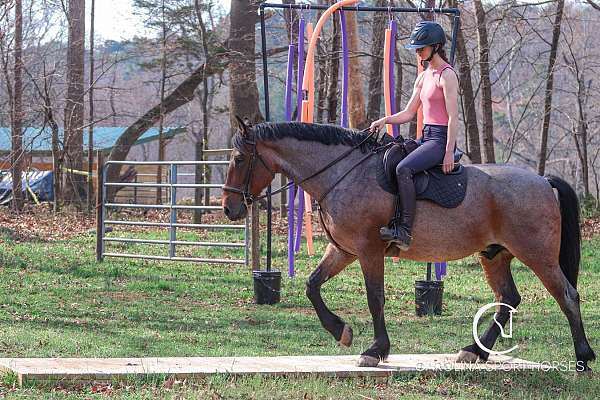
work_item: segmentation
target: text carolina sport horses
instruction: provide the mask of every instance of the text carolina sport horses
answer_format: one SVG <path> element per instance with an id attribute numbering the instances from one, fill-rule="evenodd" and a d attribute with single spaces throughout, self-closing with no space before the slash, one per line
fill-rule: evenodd
<path id="1" fill-rule="evenodd" d="M 596 358 L 586 338 L 580 312 L 579 297 L 576 287 L 580 256 L 580 237 L 578 200 L 573 190 L 565 181 L 553 176 L 543 177 L 513 166 L 489 164 L 465 166 L 469 182 L 464 200 L 457 208 L 446 209 L 427 201 L 418 201 L 413 231 L 413 243 L 406 253 L 390 247 L 380 239 L 379 228 L 388 223 L 394 212 L 394 196 L 381 189 L 376 182 L 377 157 L 372 157 L 352 170 L 365 154 L 357 149 L 342 160 L 302 184 L 303 189 L 320 202 L 322 221 L 330 241 L 318 266 L 308 279 L 306 292 L 322 324 L 342 345 L 350 346 L 353 336 L 351 327 L 327 308 L 320 294 L 321 286 L 358 258 L 365 280 L 369 308 L 374 322 L 374 343 L 359 357 L 358 366 L 375 366 L 389 355 L 390 345 L 384 318 L 384 255 L 419 261 L 457 260 L 476 253 L 497 301 L 516 307 L 521 302 L 511 274 L 510 263 L 514 256 L 531 268 L 558 303 L 569 322 L 579 369 L 588 369 L 588 362 Z M 294 123 L 266 123 L 250 127 L 239 120 L 240 128 L 234 137 L 234 149 L 229 166 L 222 202 L 225 214 L 233 221 L 247 216 L 247 205 L 271 183 L 275 173 L 281 173 L 298 183 L 366 139 L 366 134 L 330 125 Z M 474 343 L 460 350 L 457 357 L 458 362 L 475 362 L 479 358 L 486 361 L 489 354 Z M 498 325 L 492 321 L 479 340 L 488 349 L 492 348 L 500 332 Z M 496 320 L 504 326 L 509 317 L 509 309 L 503 306 L 496 309 Z M 558 191 L 558 202 L 553 187 Z"/>

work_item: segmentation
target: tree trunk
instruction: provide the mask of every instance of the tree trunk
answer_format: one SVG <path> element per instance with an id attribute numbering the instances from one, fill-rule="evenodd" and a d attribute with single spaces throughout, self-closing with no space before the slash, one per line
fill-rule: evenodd
<path id="1" fill-rule="evenodd" d="M 368 94 L 367 117 L 367 121 L 374 121 L 380 117 L 381 105 L 381 101 L 384 96 L 382 88 L 383 72 L 382 74 L 385 33 L 385 24 L 387 17 L 386 13 L 373 13 L 371 26 L 372 30 L 372 38 L 370 64 L 368 83 Z M 381 7 L 385 6 L 386 2 L 382 0 L 376 0 L 375 6 Z"/>
<path id="2" fill-rule="evenodd" d="M 253 123 L 260 122 L 264 119 L 259 109 L 259 97 L 256 79 L 255 56 L 255 24 L 257 20 L 257 3 L 252 0 L 231 0 L 230 31 L 228 42 L 229 54 L 229 75 L 230 119 L 233 134 L 236 125 L 235 120 L 235 115 L 248 119 Z"/>
<path id="3" fill-rule="evenodd" d="M 23 87 L 22 82 L 23 61 L 22 56 L 23 35 L 22 26 L 22 0 L 16 0 L 15 5 L 15 21 L 14 44 L 14 72 L 11 129 L 12 142 L 11 161 L 12 188 L 13 194 L 13 207 L 16 211 L 20 211 L 23 206 L 23 195 L 21 178 L 23 170 L 23 162 L 24 156 L 22 144 L 23 117 L 22 102 Z"/>
<path id="4" fill-rule="evenodd" d="M 464 115 L 463 120 L 465 127 L 467 154 L 472 163 L 478 164 L 482 162 L 481 154 L 480 139 L 475 102 L 475 97 L 473 89 L 471 74 L 471 69 L 464 37 L 462 27 L 459 27 L 457 34 L 457 40 L 456 53 L 459 65 L 459 79 L 460 89 L 462 93 L 462 107 Z M 456 0 L 451 0 L 450 7 L 457 7 Z"/>
<path id="5" fill-rule="evenodd" d="M 65 196 L 69 200 L 81 203 L 81 196 L 85 189 L 83 176 L 71 170 L 81 171 L 83 160 L 84 82 L 84 71 L 85 7 L 85 0 L 68 0 L 68 8 L 67 12 L 68 24 L 67 75 L 67 94 L 64 112 L 65 138 L 65 159 L 67 170 L 67 184 L 65 188 Z"/>
<path id="6" fill-rule="evenodd" d="M 203 87 L 201 100 L 202 116 L 202 141 L 196 141 L 196 161 L 204 159 L 203 154 L 204 148 L 208 149 L 208 139 L 209 111 L 208 102 L 209 94 L 208 75 L 204 72 L 202 82 Z M 205 63 L 209 56 L 209 50 L 208 46 L 206 26 L 202 17 L 199 0 L 194 0 L 196 15 L 200 31 L 203 52 Z M 211 167 L 200 165 L 195 165 L 195 183 L 202 183 L 201 175 L 204 171 L 205 179 L 208 175 L 208 179 L 203 180 L 206 184 L 210 183 L 210 175 L 205 172 Z M 210 206 L 210 190 L 203 191 L 202 188 L 195 188 L 195 204 L 198 205 L 202 203 L 203 192 L 207 193 L 205 200 Z M 193 222 L 200 225 L 202 218 L 202 210 L 194 210 Z"/>
<path id="7" fill-rule="evenodd" d="M 316 118 L 315 122 L 320 123 L 324 123 L 324 116 L 326 100 L 326 91 L 328 86 L 327 71 L 327 65 L 331 56 L 326 55 L 325 43 L 322 40 L 317 41 L 316 56 L 318 67 L 318 72 L 316 85 L 317 89 L 316 112 Z M 318 20 L 322 14 L 322 11 L 317 12 L 316 20 Z M 318 4 L 324 4 L 321 0 Z"/>
<path id="8" fill-rule="evenodd" d="M 94 98 L 93 94 L 94 90 L 94 48 L 95 6 L 95 0 L 91 0 L 90 32 L 89 43 L 90 58 L 89 59 L 90 64 L 89 77 L 89 90 L 88 94 L 89 106 L 89 116 L 88 139 L 88 166 L 87 170 L 88 174 L 87 179 L 87 211 L 90 216 L 93 208 L 94 195 L 93 190 L 93 181 L 92 177 L 94 156 L 93 151 L 93 139 L 94 117 Z"/>
<path id="9" fill-rule="evenodd" d="M 113 72 L 110 89 L 109 94 L 109 103 L 111 111 L 112 123 L 113 126 L 118 126 L 117 119 L 117 113 L 115 101 L 115 91 L 116 85 L 117 69 L 113 67 Z"/>
<path id="10" fill-rule="evenodd" d="M 165 17 L 165 1 L 162 0 L 161 5 L 161 25 L 162 30 L 161 43 L 161 60 L 160 65 L 161 75 L 159 92 L 160 90 L 160 110 L 158 136 L 158 161 L 160 162 L 165 160 L 165 149 L 164 126 L 165 115 L 164 110 L 164 103 L 166 79 L 166 60 L 167 56 L 166 52 L 167 30 Z M 163 204 L 162 193 L 162 187 L 156 187 L 156 204 Z M 161 165 L 157 165 L 156 183 L 161 184 L 162 182 L 162 177 L 163 169 Z M 172 180 L 175 177 L 171 177 Z"/>
<path id="11" fill-rule="evenodd" d="M 541 138 L 540 151 L 538 157 L 538 174 L 542 176 L 545 174 L 545 170 L 547 153 L 549 128 L 551 113 L 553 90 L 553 85 L 554 69 L 560 35 L 562 18 L 564 6 L 564 0 L 557 0 L 557 9 L 553 26 L 553 33 L 547 72 L 544 105 L 544 116 L 541 131 Z"/>
<path id="12" fill-rule="evenodd" d="M 483 122 L 482 127 L 482 141 L 483 149 L 482 154 L 483 162 L 488 163 L 495 163 L 493 132 L 493 120 L 491 83 L 489 73 L 489 48 L 487 32 L 485 11 L 483 6 L 481 0 L 473 0 L 477 24 L 479 59 L 478 59 L 481 81 L 481 102 L 482 118 Z"/>
<path id="13" fill-rule="evenodd" d="M 575 60 L 576 69 L 575 69 L 578 89 L 576 102 L 577 104 L 577 121 L 573 123 L 573 134 L 577 152 L 581 167 L 582 176 L 581 177 L 583 183 L 584 195 L 586 198 L 590 195 L 589 180 L 588 155 L 588 147 L 587 143 L 588 133 L 588 123 L 585 111 L 588 97 L 589 89 L 585 87 L 584 74 L 580 72 Z"/>
<path id="14" fill-rule="evenodd" d="M 359 49 L 359 40 L 357 22 L 357 12 L 348 12 L 346 15 L 346 25 L 348 38 L 349 62 L 348 106 L 349 118 L 349 127 L 362 129 L 366 127 L 367 123 L 365 108 L 365 101 L 363 93 L 363 84 L 364 77 L 362 73 L 362 68 L 359 57 L 357 57 Z"/>
<path id="15" fill-rule="evenodd" d="M 338 88 L 339 67 L 340 33 L 340 28 L 339 15 L 337 12 L 332 18 L 333 25 L 331 46 L 330 50 L 331 58 L 329 66 L 329 79 L 327 93 L 327 119 L 329 123 L 335 123 L 337 119 L 338 97 L 339 99 Z"/>

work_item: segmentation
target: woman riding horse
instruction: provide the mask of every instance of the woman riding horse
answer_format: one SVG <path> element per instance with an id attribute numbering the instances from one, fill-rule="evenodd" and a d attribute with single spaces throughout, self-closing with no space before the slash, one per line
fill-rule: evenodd
<path id="1" fill-rule="evenodd" d="M 414 243 L 404 252 L 380 239 L 380 228 L 393 217 L 395 198 L 377 184 L 377 172 L 381 165 L 381 158 L 372 156 L 372 135 L 335 126 L 294 122 L 261 124 L 251 127 L 238 118 L 239 128 L 232 140 L 233 145 L 222 200 L 223 211 L 230 220 L 238 220 L 247 217 L 249 205 L 264 197 L 262 193 L 280 172 L 318 201 L 320 219 L 329 243 L 318 265 L 307 280 L 306 292 L 322 325 L 343 346 L 352 346 L 353 332 L 351 326 L 329 308 L 322 297 L 322 287 L 357 259 L 363 274 L 368 303 L 373 323 L 373 342 L 358 358 L 358 366 L 375 367 L 390 354 L 391 344 L 385 322 L 385 256 L 417 261 L 457 260 L 476 254 L 498 305 L 493 319 L 483 334 L 457 354 L 456 362 L 486 361 L 510 315 L 522 301 L 511 272 L 511 262 L 515 257 L 531 269 L 555 299 L 568 320 L 574 345 L 578 371 L 589 370 L 588 363 L 596 358 L 584 331 L 577 284 L 581 255 L 578 196 L 570 185 L 556 176 L 540 176 L 529 170 L 506 164 L 473 164 L 463 166 L 469 180 L 465 198 L 456 208 L 445 208 L 429 201 L 418 201 L 415 212 Z M 406 110 L 383 121 L 395 123 L 411 120 L 420 102 L 424 105 L 426 126 L 422 145 L 411 153 L 405 162 L 410 173 L 398 186 L 403 190 L 410 190 L 410 174 L 444 161 L 445 173 L 453 167 L 452 152 L 444 150 L 454 148 L 456 133 L 456 78 L 440 60 L 441 31 L 430 24 L 426 36 L 419 26 L 411 45 L 424 46 L 420 53 L 433 64 L 417 80 L 415 91 Z M 404 195 L 404 206 L 411 214 L 414 207 L 414 192 L 411 197 Z"/>
<path id="2" fill-rule="evenodd" d="M 454 152 L 456 145 L 456 135 L 458 127 L 458 110 L 457 106 L 458 90 L 458 80 L 445 55 L 444 46 L 446 39 L 443 29 L 439 24 L 429 21 L 423 21 L 418 23 L 411 34 L 410 41 L 405 47 L 411 49 L 415 49 L 421 60 L 421 65 L 429 61 L 429 67 L 417 77 L 412 95 L 405 109 L 395 114 L 379 119 L 371 124 L 370 130 L 383 132 L 385 124 L 400 124 L 412 121 L 418 109 L 422 104 L 424 126 L 420 146 L 399 162 L 395 169 L 397 182 L 400 209 L 394 214 L 401 217 L 392 219 L 389 225 L 380 229 L 381 238 L 387 242 L 394 242 L 401 250 L 408 251 L 412 238 L 412 229 L 416 205 L 416 196 L 413 178 L 415 174 L 441 164 L 445 173 L 451 172 L 454 166 Z"/>

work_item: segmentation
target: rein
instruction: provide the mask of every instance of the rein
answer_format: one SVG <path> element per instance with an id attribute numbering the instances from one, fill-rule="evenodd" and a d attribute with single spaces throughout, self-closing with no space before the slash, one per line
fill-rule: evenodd
<path id="1" fill-rule="evenodd" d="M 256 141 L 245 140 L 243 142 L 252 146 L 252 154 L 249 168 L 247 171 L 245 181 L 245 187 L 243 190 L 225 185 L 222 190 L 240 194 L 243 196 L 245 204 L 250 204 L 255 201 L 257 201 L 281 192 L 295 185 L 299 186 L 311 179 L 319 175 L 348 156 L 355 150 L 361 147 L 370 139 L 374 136 L 375 132 L 370 132 L 361 142 L 354 146 L 320 169 L 297 183 L 292 180 L 285 185 L 273 192 L 269 192 L 260 196 L 253 196 L 249 191 L 251 175 L 254 167 L 254 160 L 258 159 L 273 176 L 276 175 L 266 164 L 256 149 Z M 388 144 L 375 148 L 368 154 L 362 158 L 340 177 L 336 181 L 318 200 L 318 202 L 322 201 L 333 189 L 338 184 L 355 168 L 373 155 L 376 154 L 390 146 L 393 142 L 388 143 Z M 370 128 L 366 128 L 360 132 L 367 132 Z"/>

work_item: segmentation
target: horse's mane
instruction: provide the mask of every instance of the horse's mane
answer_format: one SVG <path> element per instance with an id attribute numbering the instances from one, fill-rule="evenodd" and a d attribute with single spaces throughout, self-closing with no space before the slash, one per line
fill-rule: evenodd
<path id="1" fill-rule="evenodd" d="M 255 125 L 251 129 L 254 140 L 261 141 L 270 141 L 288 138 L 293 138 L 302 141 L 312 141 L 321 143 L 327 145 L 338 145 L 355 146 L 362 142 L 368 135 L 368 133 L 340 127 L 340 126 L 328 124 L 318 124 L 295 122 L 274 123 L 268 122 Z M 240 150 L 243 146 L 243 137 L 239 131 L 233 138 L 233 145 Z M 369 145 L 373 145 L 375 141 L 369 141 Z"/>

